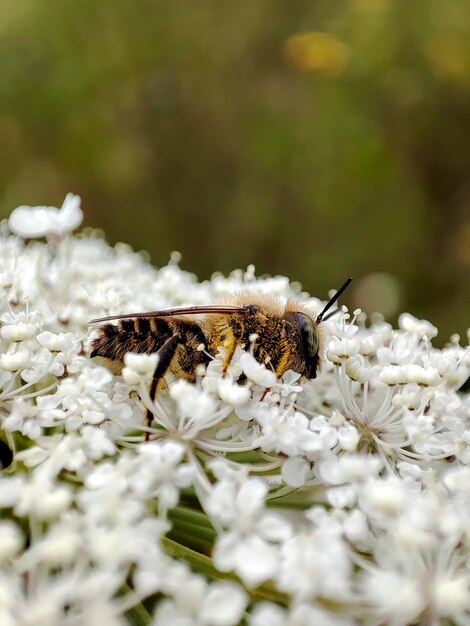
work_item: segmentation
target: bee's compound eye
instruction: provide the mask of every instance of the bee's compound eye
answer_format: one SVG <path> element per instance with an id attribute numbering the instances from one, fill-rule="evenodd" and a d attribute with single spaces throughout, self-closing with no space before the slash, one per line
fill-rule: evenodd
<path id="1" fill-rule="evenodd" d="M 317 358 L 318 348 L 318 335 L 315 322 L 306 314 L 298 312 L 293 314 L 293 317 L 300 330 L 304 351 L 309 360 Z"/>

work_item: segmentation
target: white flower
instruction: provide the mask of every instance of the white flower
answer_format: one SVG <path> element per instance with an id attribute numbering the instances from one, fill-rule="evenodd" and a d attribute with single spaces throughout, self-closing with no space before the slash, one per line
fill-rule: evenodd
<path id="1" fill-rule="evenodd" d="M 395 572 L 392 568 L 384 570 L 376 568 L 370 568 L 363 572 L 361 583 L 363 598 L 371 608 L 378 623 L 409 624 L 415 623 L 417 619 L 424 609 L 425 605 L 424 591 L 421 587 L 419 580 L 414 579 L 410 573 Z"/>
<path id="2" fill-rule="evenodd" d="M 435 368 L 425 368 L 416 364 L 409 364 L 405 369 L 409 382 L 418 384 L 422 386 L 433 386 L 439 384 L 441 379 L 438 372 Z"/>
<path id="3" fill-rule="evenodd" d="M 306 447 L 307 452 L 317 452 L 322 451 L 326 452 L 334 447 L 338 441 L 338 431 L 332 424 L 327 421 L 325 417 L 320 415 L 321 416 L 314 417 L 310 422 L 309 427 L 315 434 L 317 441 L 320 445 Z"/>
<path id="4" fill-rule="evenodd" d="M 250 622 L 250 626 L 310 626 L 314 625 L 329 626 L 355 626 L 356 623 L 346 616 L 337 615 L 318 606 L 313 606 L 307 603 L 297 604 L 291 607 L 286 610 L 272 603 L 267 602 L 263 602 L 256 605 L 253 609 Z"/>
<path id="5" fill-rule="evenodd" d="M 400 625 L 425 622 L 465 625 L 470 624 L 470 395 L 464 382 L 470 377 L 470 350 L 454 335 L 442 350 L 430 343 L 438 330 L 428 322 L 403 313 L 398 328 L 356 312 L 326 321 L 328 356 L 315 380 L 307 381 L 291 370 L 277 380 L 269 359 L 261 363 L 238 345 L 226 371 L 227 348 L 220 347 L 193 384 L 168 374 L 153 403 L 148 392 L 157 361 L 156 355 L 126 354 L 123 375 L 116 375 L 87 357 L 84 347 L 88 320 L 129 310 L 152 310 L 217 302 L 218 295 L 248 290 L 317 311 L 323 306 L 318 298 L 307 298 L 284 277 L 256 279 L 253 267 L 201 283 L 178 267 L 176 256 L 162 269 L 153 268 L 125 243 L 111 248 L 101 238 L 65 236 L 80 222 L 79 198 L 69 196 L 61 209 L 35 207 L 15 211 L 9 221 L 22 237 L 44 236 L 51 241 L 26 244 L 4 230 L 0 236 L 0 418 L 4 441 L 14 455 L 13 465 L 0 476 L 0 625 L 72 626 L 99 623 L 122 626 L 135 616 L 156 626 L 235 626 L 242 621 L 253 626 L 357 626 Z M 214 581 L 233 571 L 253 593 L 232 582 L 209 582 L 200 576 L 211 568 Z M 143 440 L 142 428 L 145 408 L 154 414 L 151 443 Z M 288 601 L 283 607 L 260 600 L 265 594 Z"/>
<path id="6" fill-rule="evenodd" d="M 210 419 L 217 406 L 215 400 L 207 393 L 202 389 L 198 388 L 194 385 L 192 385 L 183 379 L 180 379 L 173 384 L 170 389 L 170 396 L 176 400 L 178 411 L 182 418 L 190 418 L 189 421 L 195 423 L 200 422 L 204 423 L 207 418 Z"/>
<path id="7" fill-rule="evenodd" d="M 342 339 L 335 337 L 329 342 L 327 353 L 327 358 L 332 362 L 338 364 L 345 360 L 355 356 L 359 353 L 361 345 L 360 340 L 356 338 L 346 338 Z"/>
<path id="8" fill-rule="evenodd" d="M 306 460 L 301 457 L 292 457 L 285 460 L 282 466 L 282 476 L 286 484 L 292 487 L 297 488 L 302 487 L 306 482 L 310 469 L 310 465 Z"/>
<path id="9" fill-rule="evenodd" d="M 248 379 L 254 382 L 261 387 L 270 388 L 276 383 L 276 376 L 274 372 L 269 370 L 262 364 L 258 363 L 252 355 L 248 353 L 243 353 L 240 358 L 239 361 L 244 373 Z"/>
<path id="10" fill-rule="evenodd" d="M 387 527 L 387 522 L 391 517 L 395 517 L 402 513 L 408 504 L 409 492 L 404 483 L 396 479 L 383 480 L 377 479 L 370 479 L 363 488 L 360 501 L 361 507 L 375 523 L 380 523 Z"/>
<path id="11" fill-rule="evenodd" d="M 72 501 L 72 495 L 70 487 L 64 484 L 55 483 L 44 473 L 35 472 L 32 476 L 10 478 L 4 478 L 1 483 L 0 506 L 13 506 L 17 515 L 21 517 L 29 515 L 41 520 L 53 520 L 66 510 Z"/>
<path id="12" fill-rule="evenodd" d="M 13 324 L 3 325 L 0 330 L 0 335 L 5 341 L 10 342 L 18 342 L 26 340 L 32 338 L 36 334 L 36 330 L 35 325 L 29 323 L 20 322 Z"/>
<path id="13" fill-rule="evenodd" d="M 470 612 L 470 572 L 465 572 L 456 575 L 449 572 L 438 577 L 434 582 L 434 587 L 432 590 L 432 595 L 435 599 L 434 601 L 437 613 L 445 618 L 451 618 L 454 616 L 457 621 L 459 616 Z"/>
<path id="14" fill-rule="evenodd" d="M 251 615 L 250 626 L 286 626 L 288 623 L 286 619 L 286 611 L 274 603 L 268 602 L 261 602 L 254 607 Z"/>
<path id="15" fill-rule="evenodd" d="M 18 566 L 21 572 L 26 572 L 41 564 L 45 564 L 57 568 L 64 565 L 72 564 L 75 559 L 82 548 L 82 538 L 80 532 L 80 521 L 77 515 L 66 514 L 61 522 L 53 526 L 40 540 L 36 540 L 22 556 L 18 561 Z"/>
<path id="16" fill-rule="evenodd" d="M 376 355 L 379 362 L 385 364 L 400 365 L 402 366 L 412 362 L 419 350 L 421 338 L 417 335 L 410 333 L 400 333 L 397 331 L 391 331 L 388 338 L 383 337 L 384 341 L 377 346 Z"/>
<path id="17" fill-rule="evenodd" d="M 291 530 L 289 524 L 279 516 L 264 510 L 264 503 L 267 492 L 267 484 L 256 478 L 244 480 L 240 486 L 228 481 L 219 482 L 210 495 L 206 505 L 208 511 L 220 524 L 230 529 L 218 537 L 215 548 L 214 561 L 217 567 L 222 571 L 234 570 L 248 586 L 255 586 L 275 575 L 278 568 L 278 554 L 275 543 L 285 540 L 290 536 Z"/>
<path id="18" fill-rule="evenodd" d="M 303 451 L 320 451 L 328 447 L 328 443 L 322 435 L 312 432 L 308 418 L 299 411 L 283 411 L 275 407 L 271 408 L 259 407 L 255 414 L 257 422 L 261 425 L 261 434 L 255 441 L 255 445 L 259 446 L 263 451 L 268 452 L 274 451 L 281 452 L 289 456 L 297 456 Z"/>
<path id="19" fill-rule="evenodd" d="M 181 463 L 184 457 L 185 449 L 181 444 L 173 441 L 152 442 L 140 447 L 138 451 L 139 455 L 134 471 L 134 477 L 135 483 L 133 488 L 136 492 L 148 498 L 157 498 L 163 511 L 173 507 L 178 503 L 180 488 L 191 486 L 194 476 L 194 468 L 188 464 Z"/>
<path id="20" fill-rule="evenodd" d="M 7 431 L 13 432 L 17 430 L 26 436 L 34 440 L 38 438 L 42 432 L 41 425 L 52 425 L 52 421 L 48 424 L 40 421 L 38 417 L 39 412 L 37 406 L 19 397 L 14 399 L 11 408 L 10 413 L 2 422 L 3 428 Z"/>
<path id="21" fill-rule="evenodd" d="M 364 455 L 345 454 L 339 457 L 333 456 L 319 462 L 317 470 L 318 474 L 326 484 L 335 485 L 353 483 L 363 483 L 369 479 L 380 470 L 382 464 L 379 459 L 371 455 L 366 456 Z"/>
<path id="22" fill-rule="evenodd" d="M 23 349 L 13 353 L 5 353 L 0 355 L 0 369 L 10 372 L 16 372 L 25 368 L 30 364 L 31 358 L 30 354 L 27 350 Z"/>
<path id="23" fill-rule="evenodd" d="M 439 333 L 436 327 L 432 325 L 429 321 L 425 320 L 420 320 L 408 313 L 404 313 L 399 316 L 399 324 L 400 328 L 415 334 L 421 338 L 426 336 L 429 340 L 434 337 Z"/>
<path id="24" fill-rule="evenodd" d="M 215 582 L 210 585 L 200 576 L 191 576 L 181 584 L 180 588 L 175 592 L 173 600 L 163 600 L 156 610 L 153 626 L 172 626 L 176 624 L 183 626 L 236 626 L 241 618 L 248 601 L 247 595 L 239 586 L 229 582 Z"/>
<path id="25" fill-rule="evenodd" d="M 52 333 L 48 331 L 44 331 L 36 336 L 38 343 L 52 352 L 61 352 L 70 350 L 74 342 L 74 337 L 73 333 Z"/>
<path id="26" fill-rule="evenodd" d="M 125 366 L 122 371 L 122 376 L 126 383 L 130 385 L 136 385 L 142 382 L 149 382 L 152 377 L 159 358 L 157 354 L 146 355 L 129 352 L 125 354 L 124 359 Z"/>
<path id="27" fill-rule="evenodd" d="M 218 391 L 221 399 L 228 404 L 235 406 L 239 406 L 245 404 L 250 397 L 250 391 L 248 387 L 244 385 L 240 385 L 233 382 L 227 378 L 218 380 Z"/>
<path id="28" fill-rule="evenodd" d="M 53 235 L 62 237 L 67 233 L 72 231 L 79 226 L 83 218 L 83 213 L 80 207 L 80 196 L 68 193 L 60 209 L 50 206 L 18 206 L 11 214 L 8 222 L 10 230 L 14 233 L 24 238 L 35 238 Z"/>
<path id="29" fill-rule="evenodd" d="M 360 439 L 360 436 L 355 426 L 349 423 L 345 423 L 340 426 L 338 430 L 338 442 L 343 449 L 350 452 L 356 449 Z"/>
<path id="30" fill-rule="evenodd" d="M 350 576 L 352 564 L 347 547 L 337 527 L 328 527 L 324 526 L 309 532 L 298 531 L 295 536 L 283 543 L 281 547 L 281 561 L 278 579 L 279 587 L 301 601 L 312 600 L 319 596 L 331 598 L 338 602 L 342 598 L 347 598 L 351 596 L 350 583 Z"/>
<path id="31" fill-rule="evenodd" d="M 303 387 L 299 384 L 300 374 L 291 370 L 287 370 L 283 375 L 282 378 L 277 381 L 273 389 L 278 392 L 281 398 L 287 398 L 291 396 L 295 398 L 297 393 L 298 394 L 303 391 Z"/>
<path id="32" fill-rule="evenodd" d="M 370 377 L 370 373 L 369 369 L 365 366 L 365 362 L 364 358 L 360 355 L 350 358 L 346 360 L 345 369 L 346 374 L 353 380 L 363 384 L 368 381 Z"/>
<path id="33" fill-rule="evenodd" d="M 104 455 L 112 455 L 115 451 L 115 445 L 107 433 L 103 430 L 89 426 L 84 426 L 81 432 L 82 438 L 82 449 L 87 458 L 95 460 L 101 459 Z"/>
<path id="34" fill-rule="evenodd" d="M 380 380 L 384 383 L 388 385 L 403 385 L 409 382 L 409 378 L 406 371 L 404 367 L 394 365 L 390 365 L 383 368 L 380 375 Z"/>
<path id="35" fill-rule="evenodd" d="M 11 521 L 5 520 L 0 522 L 0 562 L 10 559 L 15 557 L 21 548 L 23 543 L 21 535 L 17 526 Z"/>

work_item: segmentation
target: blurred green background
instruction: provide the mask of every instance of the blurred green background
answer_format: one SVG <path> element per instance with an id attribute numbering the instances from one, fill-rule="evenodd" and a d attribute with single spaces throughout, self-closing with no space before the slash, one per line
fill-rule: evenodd
<path id="1" fill-rule="evenodd" d="M 464 333 L 470 321 L 470 15 L 468 0 L 0 0 L 1 71 L 0 76 L 0 214 L 5 217 L 17 204 L 60 204 L 68 190 L 81 195 L 86 225 L 103 228 L 110 242 L 122 240 L 150 252 L 153 264 L 166 264 L 172 249 L 183 253 L 183 267 L 207 279 L 216 269 L 225 272 L 254 262 L 258 273 L 284 274 L 301 283 L 306 290 L 323 298 L 350 273 L 357 277 L 345 303 L 383 312 L 393 321 L 402 309 L 427 318 L 440 327 L 441 342 L 454 332 Z"/>

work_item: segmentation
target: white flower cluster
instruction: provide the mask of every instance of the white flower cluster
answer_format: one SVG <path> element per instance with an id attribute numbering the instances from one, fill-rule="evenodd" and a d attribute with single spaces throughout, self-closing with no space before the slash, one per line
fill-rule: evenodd
<path id="1" fill-rule="evenodd" d="M 81 219 L 80 199 L 69 194 L 61 210 L 50 207 L 19 207 L 0 234 L 0 407 L 3 470 L 0 476 L 0 625 L 87 626 L 91 624 L 173 626 L 291 626 L 470 625 L 470 394 L 465 391 L 470 373 L 470 351 L 455 337 L 441 350 L 431 344 L 438 330 L 428 322 L 403 313 L 397 330 L 382 321 L 370 323 L 360 311 L 324 322 L 327 341 L 322 371 L 316 380 L 306 382 L 290 370 L 278 381 L 270 368 L 255 361 L 249 346 L 238 348 L 225 376 L 223 347 L 193 384 L 167 376 L 167 386 L 153 402 L 147 389 L 157 360 L 155 355 L 127 354 L 121 378 L 89 358 L 90 319 L 123 312 L 212 303 L 219 292 L 256 291 L 283 299 L 293 291 L 286 277 L 256 279 L 253 267 L 201 283 L 178 267 L 175 255 L 167 266 L 156 270 L 124 244 L 111 248 L 94 235 L 71 236 Z M 314 313 L 321 310 L 321 301 L 296 293 Z M 147 408 L 156 416 L 150 428 L 144 421 Z M 21 238 L 46 237 L 25 244 Z M 13 451 L 13 463 L 4 451 Z"/>

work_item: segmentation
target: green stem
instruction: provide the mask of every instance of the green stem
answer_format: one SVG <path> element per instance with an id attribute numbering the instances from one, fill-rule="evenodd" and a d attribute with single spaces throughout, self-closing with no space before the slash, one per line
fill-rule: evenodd
<path id="1" fill-rule="evenodd" d="M 136 605 L 127 611 L 125 615 L 127 622 L 134 626 L 149 626 L 152 622 L 152 617 L 141 603 Z"/>
<path id="2" fill-rule="evenodd" d="M 213 547 L 213 543 L 191 534 L 192 533 L 185 532 L 180 529 L 174 529 L 174 528 L 168 532 L 167 537 L 181 545 L 195 551 L 197 553 L 205 555 L 211 554 Z"/>
<path id="3" fill-rule="evenodd" d="M 266 501 L 266 506 L 270 507 L 301 510 L 306 510 L 314 506 L 319 506 L 330 509 L 331 507 L 330 503 L 324 500 L 310 500 L 292 499 L 285 497 L 277 499 L 276 498 Z"/>
<path id="4" fill-rule="evenodd" d="M 239 452 L 231 452 L 227 454 L 227 458 L 232 461 L 240 463 L 266 464 L 266 460 L 262 457 L 258 451 L 254 450 Z"/>
<path id="5" fill-rule="evenodd" d="M 152 622 L 152 617 L 145 607 L 142 601 L 128 585 L 125 585 L 122 590 L 123 596 L 122 601 L 128 604 L 128 608 L 124 612 L 127 623 L 128 622 L 133 626 L 149 626 Z M 133 602 L 135 599 L 135 605 Z"/>
<path id="6" fill-rule="evenodd" d="M 190 537 L 195 539 L 199 539 L 212 545 L 214 544 L 216 537 L 216 533 L 214 529 L 194 524 L 186 523 L 176 519 L 171 521 L 173 521 L 171 532 L 182 532 Z"/>
<path id="7" fill-rule="evenodd" d="M 168 515 L 169 519 L 180 520 L 186 522 L 190 524 L 208 528 L 215 530 L 210 520 L 206 514 L 201 511 L 194 510 L 194 509 L 182 506 L 178 506 L 169 510 Z"/>
<path id="8" fill-rule="evenodd" d="M 171 535 L 177 534 L 186 539 L 183 543 L 198 550 L 198 543 L 205 554 L 210 552 L 216 539 L 216 532 L 208 516 L 204 512 L 181 506 L 171 509 L 168 513 L 168 518 L 172 524 Z"/>

